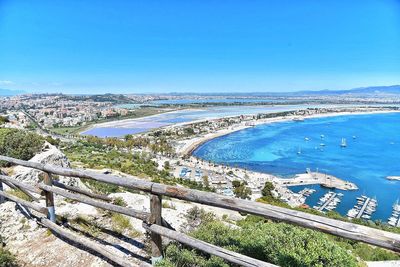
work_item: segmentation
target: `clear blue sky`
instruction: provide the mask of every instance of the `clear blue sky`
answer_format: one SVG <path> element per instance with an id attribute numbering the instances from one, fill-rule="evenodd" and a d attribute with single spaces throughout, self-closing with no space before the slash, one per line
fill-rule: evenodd
<path id="1" fill-rule="evenodd" d="M 35 92 L 96 93 L 112 92 L 119 93 L 180 92 L 214 92 L 283 91 L 327 89 L 346 89 L 359 86 L 400 84 L 400 1 L 390 0 L 329 0 L 225 1 L 172 1 L 112 1 L 44 0 L 38 1 L 0 0 L 0 88 L 19 89 Z"/>

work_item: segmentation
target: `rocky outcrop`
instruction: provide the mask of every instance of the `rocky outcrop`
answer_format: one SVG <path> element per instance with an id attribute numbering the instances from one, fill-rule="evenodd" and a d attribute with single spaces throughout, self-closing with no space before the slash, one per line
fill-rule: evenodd
<path id="1" fill-rule="evenodd" d="M 41 153 L 36 154 L 33 158 L 28 161 L 59 166 L 62 167 L 70 167 L 70 163 L 67 157 L 56 147 L 47 142 L 45 142 Z M 13 171 L 12 177 L 23 182 L 31 184 L 35 184 L 41 181 L 42 177 L 41 176 L 42 172 L 41 171 L 21 166 L 16 166 Z M 75 186 L 82 188 L 87 188 L 79 179 L 61 176 L 56 177 L 59 181 L 68 185 Z"/>

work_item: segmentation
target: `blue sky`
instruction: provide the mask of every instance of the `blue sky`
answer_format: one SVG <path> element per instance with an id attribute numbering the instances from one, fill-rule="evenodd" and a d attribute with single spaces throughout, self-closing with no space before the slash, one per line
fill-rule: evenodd
<path id="1" fill-rule="evenodd" d="M 363 86 L 400 84 L 400 1 L 388 0 L 346 0 L 324 1 L 318 0 L 232 1 L 150 1 L 84 1 L 72 0 L 68 1 L 46 0 L 36 1 L 0 0 L 0 88 L 23 89 L 33 92 L 98 93 L 203 92 L 288 91 L 327 89 L 345 89 Z"/>

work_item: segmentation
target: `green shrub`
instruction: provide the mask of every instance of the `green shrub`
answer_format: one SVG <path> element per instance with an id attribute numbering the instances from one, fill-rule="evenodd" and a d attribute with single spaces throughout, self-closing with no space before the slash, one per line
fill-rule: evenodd
<path id="1" fill-rule="evenodd" d="M 358 266 L 358 262 L 353 255 L 326 235 L 318 232 L 282 223 L 278 223 L 266 222 L 262 220 L 257 222 L 249 221 L 242 223 L 242 228 L 232 228 L 218 221 L 212 221 L 208 223 L 201 224 L 199 228 L 191 233 L 193 237 L 207 242 L 263 261 L 272 263 L 282 266 Z M 219 259 L 215 259 L 206 254 L 177 245 L 172 245 L 166 249 L 166 254 L 167 258 L 161 266 L 193 266 L 194 261 L 199 263 L 195 266 L 230 266 Z"/>
<path id="2" fill-rule="evenodd" d="M 29 132 L 15 129 L 0 128 L 0 155 L 3 155 L 20 159 L 25 160 L 31 159 L 34 155 L 40 151 L 44 143 L 44 139 L 40 136 L 34 133 Z"/>
<path id="3" fill-rule="evenodd" d="M 16 260 L 15 256 L 13 255 L 8 251 L 0 247 L 0 267 L 14 267 L 18 266 Z"/>

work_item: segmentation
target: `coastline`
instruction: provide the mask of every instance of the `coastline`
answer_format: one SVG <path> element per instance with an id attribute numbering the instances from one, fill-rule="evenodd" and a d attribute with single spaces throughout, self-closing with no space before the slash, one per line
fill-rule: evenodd
<path id="1" fill-rule="evenodd" d="M 183 142 L 185 143 L 177 152 L 182 156 L 192 156 L 192 153 L 200 146 L 206 142 L 219 137 L 223 136 L 242 130 L 258 126 L 259 125 L 281 122 L 290 121 L 297 119 L 303 120 L 316 118 L 333 117 L 339 116 L 358 115 L 376 114 L 393 113 L 399 113 L 400 110 L 373 110 L 371 111 L 367 110 L 365 111 L 343 112 L 333 112 L 316 114 L 308 115 L 297 115 L 281 117 L 270 118 L 257 120 L 252 125 L 247 125 L 242 123 L 239 125 L 233 126 L 227 129 L 220 130 L 216 132 L 207 134 L 203 136 L 190 139 Z"/>

